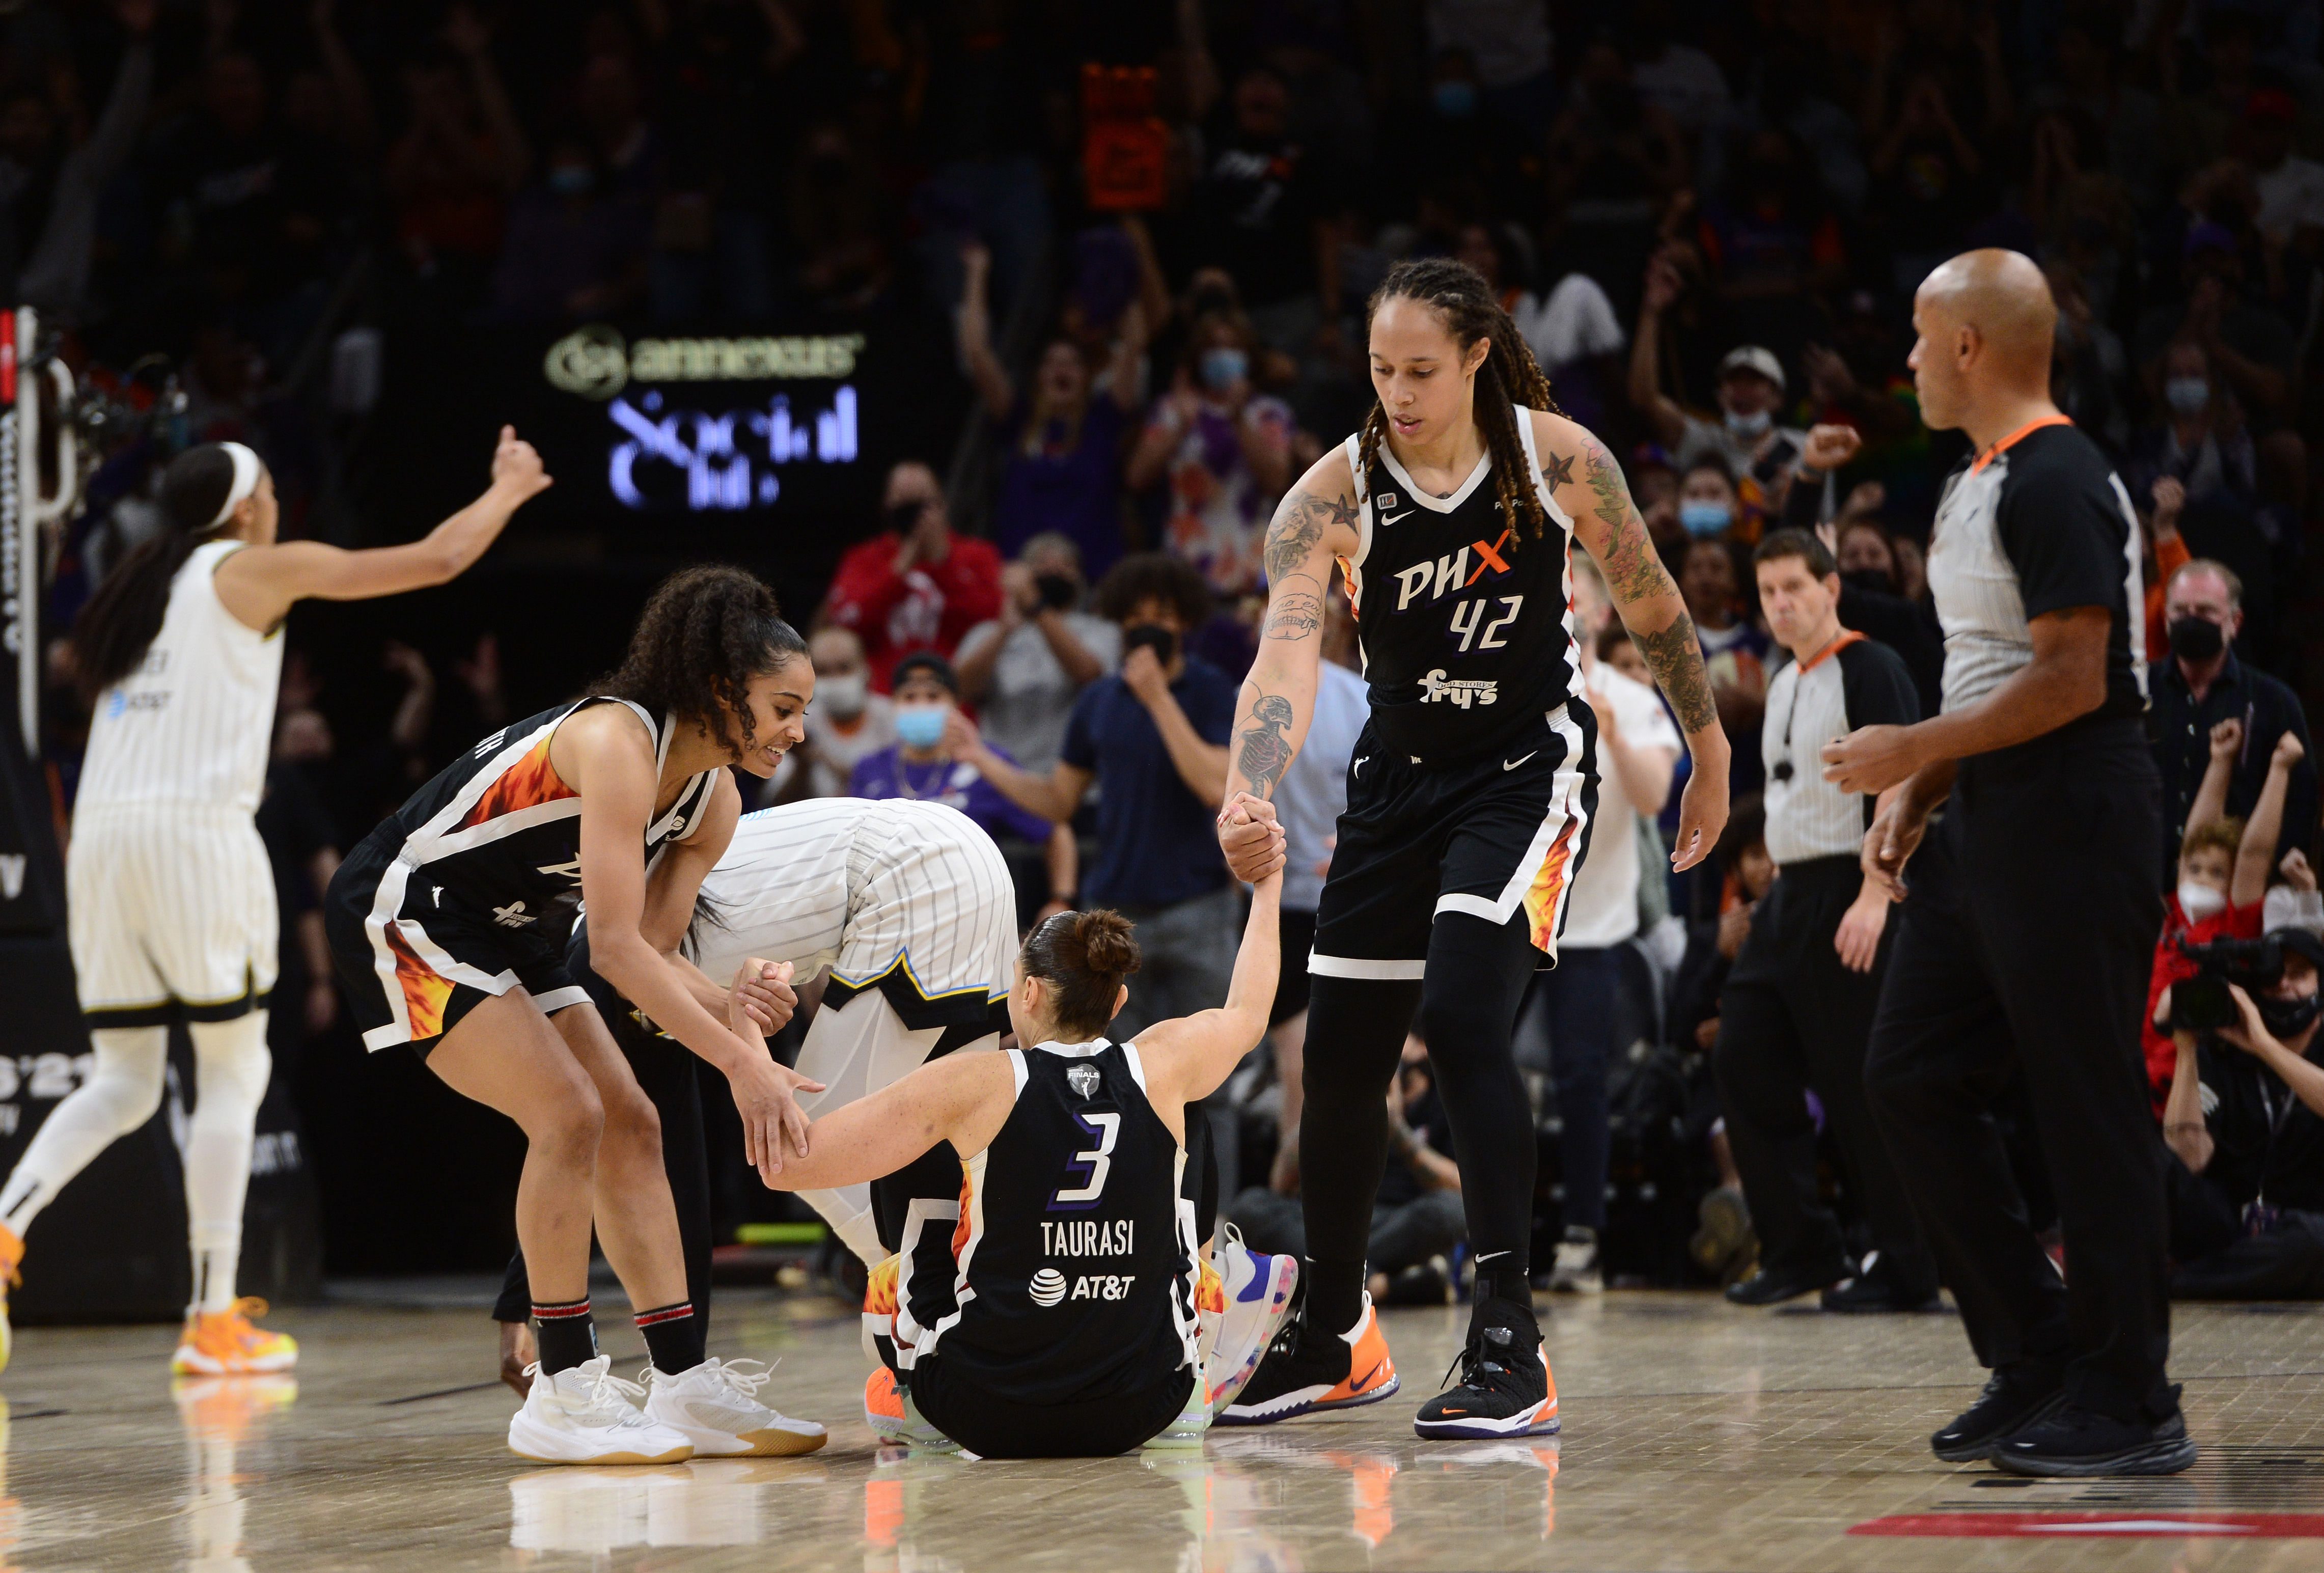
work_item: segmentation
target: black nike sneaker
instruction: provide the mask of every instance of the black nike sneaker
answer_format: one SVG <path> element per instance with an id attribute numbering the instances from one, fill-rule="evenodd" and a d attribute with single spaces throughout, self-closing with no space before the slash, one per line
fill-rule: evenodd
<path id="1" fill-rule="evenodd" d="M 1997 1444 L 2024 1426 L 2043 1419 L 2063 1402 L 2061 1369 L 2055 1365 L 2024 1361 L 1994 1370 L 1974 1404 L 1931 1438 L 1932 1451 L 1941 1461 L 1959 1463 L 1991 1458 Z"/>
<path id="2" fill-rule="evenodd" d="M 1541 1333 L 1531 1309 L 1497 1297 L 1478 1300 L 1473 1310 L 1468 1342 L 1459 1362 L 1462 1376 L 1458 1384 L 1421 1407 L 1414 1422 L 1416 1434 L 1425 1439 L 1498 1439 L 1556 1433 L 1560 1429 L 1556 1393 Z"/>
<path id="3" fill-rule="evenodd" d="M 2056 1479 L 2175 1474 L 2190 1467 L 2198 1458 L 2198 1446 L 2187 1432 L 2183 1414 L 2176 1411 L 2161 1422 L 2116 1419 L 2068 1401 L 1994 1444 L 1990 1458 L 2001 1469 L 2015 1474 Z M 2180 1390 L 2171 1389 L 2174 1403 Z"/>
<path id="4" fill-rule="evenodd" d="M 1396 1393 L 1400 1384 L 1376 1314 L 1367 1294 L 1362 1319 L 1351 1332 L 1341 1336 L 1312 1329 L 1305 1314 L 1287 1323 L 1237 1398 L 1217 1415 L 1214 1423 L 1229 1427 L 1269 1424 L 1313 1411 L 1356 1407 L 1380 1402 Z"/>

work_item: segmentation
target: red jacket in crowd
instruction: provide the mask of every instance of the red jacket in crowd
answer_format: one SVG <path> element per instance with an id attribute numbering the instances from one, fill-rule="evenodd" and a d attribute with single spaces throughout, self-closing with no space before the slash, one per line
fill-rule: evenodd
<path id="1" fill-rule="evenodd" d="M 920 560 L 899 576 L 894 565 L 902 545 L 902 536 L 890 530 L 851 548 L 842 559 L 827 595 L 823 615 L 828 622 L 854 630 L 863 643 L 873 685 L 882 694 L 890 690 L 892 670 L 905 655 L 931 649 L 950 660 L 965 632 L 979 623 L 1000 615 L 1001 560 L 991 542 L 952 532 L 947 553 L 940 561 Z"/>

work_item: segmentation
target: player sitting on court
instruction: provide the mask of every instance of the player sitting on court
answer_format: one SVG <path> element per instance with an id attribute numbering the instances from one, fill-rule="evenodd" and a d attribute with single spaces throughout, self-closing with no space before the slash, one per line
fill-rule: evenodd
<path id="1" fill-rule="evenodd" d="M 1133 1043 L 1113 1044 L 1101 1035 L 1129 997 L 1123 980 L 1139 964 L 1130 923 L 1113 911 L 1062 912 L 1036 928 L 1019 954 L 1008 1011 L 1021 1050 L 938 1059 L 881 1091 L 812 1122 L 805 1157 L 788 1161 L 773 1182 L 781 1189 L 834 1189 L 891 1173 L 945 1140 L 963 1156 L 964 1183 L 949 1235 L 952 1281 L 938 1307 L 908 1286 L 895 1322 L 896 1363 L 911 1407 L 939 1433 L 982 1457 L 1093 1457 L 1121 1453 L 1169 1431 L 1175 1440 L 1197 1434 L 1209 1417 L 1198 1388 L 1198 1243 L 1213 1226 L 1185 1190 L 1185 1110 L 1217 1087 L 1264 1032 L 1277 978 L 1280 841 L 1272 869 L 1258 884 L 1224 1007 L 1149 1025 Z M 918 1228 L 907 1231 L 908 1272 L 925 1262 Z M 916 1201 L 916 1216 L 940 1205 Z"/>

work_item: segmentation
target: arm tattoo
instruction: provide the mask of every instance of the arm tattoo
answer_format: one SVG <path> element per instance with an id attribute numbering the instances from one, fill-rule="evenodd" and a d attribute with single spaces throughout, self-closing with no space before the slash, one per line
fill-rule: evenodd
<path id="1" fill-rule="evenodd" d="M 1260 691 L 1253 703 L 1249 716 L 1238 728 L 1237 764 L 1253 795 L 1269 800 L 1293 754 L 1285 731 L 1294 723 L 1294 711 L 1288 698 Z"/>
<path id="2" fill-rule="evenodd" d="M 1572 456 L 1561 456 L 1553 451 L 1550 456 L 1551 462 L 1542 467 L 1542 474 L 1552 488 L 1572 483 L 1572 467 L 1573 460 Z"/>
<path id="3" fill-rule="evenodd" d="M 1598 499 L 1597 514 L 1607 530 L 1607 546 L 1601 560 L 1609 589 L 1618 602 L 1628 603 L 1677 592 L 1629 496 L 1618 467 L 1601 447 L 1593 443 L 1584 453 L 1589 484 Z"/>
<path id="4" fill-rule="evenodd" d="M 1682 610 L 1671 625 L 1655 634 L 1633 633 L 1631 636 L 1665 694 L 1668 697 L 1683 729 L 1691 734 L 1718 726 L 1718 717 L 1701 650 L 1698 634 L 1690 615 Z"/>
<path id="5" fill-rule="evenodd" d="M 1270 584 L 1289 576 L 1304 563 L 1328 524 L 1356 529 L 1359 513 L 1354 504 L 1342 497 L 1323 497 L 1303 490 L 1293 492 L 1280 506 L 1267 532 L 1263 554 L 1264 566 Z"/>
<path id="6" fill-rule="evenodd" d="M 1262 629 L 1263 638 L 1282 640 L 1295 640 L 1315 633 L 1322 627 L 1324 615 L 1321 597 L 1309 592 L 1283 590 L 1277 593 L 1269 609 Z"/>

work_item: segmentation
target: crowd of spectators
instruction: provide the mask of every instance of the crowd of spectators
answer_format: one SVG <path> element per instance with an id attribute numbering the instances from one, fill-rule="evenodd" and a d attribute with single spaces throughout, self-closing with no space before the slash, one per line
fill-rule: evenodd
<path id="1" fill-rule="evenodd" d="M 1211 837 L 1233 697 L 1262 605 L 1261 534 L 1289 480 L 1360 422 L 1369 398 L 1361 303 L 1394 259 L 1454 254 L 1493 282 L 1565 407 L 1615 452 L 1700 634 L 1741 804 L 1764 789 L 1769 682 L 1794 656 L 1770 634 L 1751 552 L 1785 526 L 1817 535 L 1835 563 L 1840 623 L 1893 650 L 1931 711 L 1943 654 L 1924 569 L 1929 534 L 1959 440 L 1920 425 L 1908 367 L 1910 292 L 1932 265 L 1966 245 L 2009 245 L 2038 259 L 2061 310 L 2052 384 L 2059 404 L 2112 455 L 2141 527 L 2152 735 L 2167 795 L 2159 884 L 2248 850 L 2261 883 L 2296 890 L 2315 851 L 2319 798 L 2302 697 L 2319 687 L 2313 469 L 2324 429 L 2313 352 L 2324 318 L 2324 59 L 2309 10 L 2128 0 L 1786 0 L 1754 8 L 1647 0 L 1609 14 L 1558 0 L 1287 0 L 1124 8 L 984 0 L 500 0 L 405 5 L 386 0 L 26 0 L 0 23 L 0 267 L 98 364 L 165 356 L 189 396 L 176 440 L 242 437 L 276 464 L 291 531 L 321 483 L 283 375 L 360 258 L 384 321 L 751 325 L 908 303 L 951 328 L 985 466 L 898 463 L 867 517 L 825 522 L 850 541 L 821 605 L 790 608 L 811 631 L 820 687 L 807 735 L 763 800 L 850 791 L 950 800 L 994 833 L 1018 869 L 1022 919 L 1077 902 L 1130 912 L 1146 951 L 1130 1024 L 1217 1002 L 1238 899 Z M 1576 586 L 1604 809 L 1563 967 L 1543 977 L 1518 1034 L 1545 1143 L 1542 1244 L 1592 1230 L 1604 1250 L 1560 1267 L 1567 1288 L 1626 1274 L 1668 1278 L 1674 1196 L 1726 1217 L 1738 1191 L 1711 1088 L 1722 982 L 1779 873 L 1747 807 L 1709 865 L 1671 877 L 1664 847 L 1690 764 L 1669 717 L 1581 574 Z M 455 665 L 391 646 L 377 728 L 333 739 L 311 698 L 285 691 L 282 754 L 338 823 L 300 808 L 285 857 L 308 866 L 506 709 L 489 640 Z M 1292 1191 L 1305 998 L 1289 976 L 1267 1044 L 1211 1109 L 1231 1189 Z M 1296 853 L 1286 925 L 1311 912 L 1362 690 L 1351 669 L 1327 677 L 1303 767 L 1284 783 Z M 1092 189 L 1093 76 L 1126 79 L 1160 152 L 1151 189 L 1100 201 Z M 101 475 L 112 533 L 134 535 L 136 479 Z M 1457 1185 L 1416 1159 L 1386 1208 Z M 1735 1278 L 1750 1259 L 1717 1228 L 1697 1262 Z M 2161 1026 L 2149 1047 L 2164 1101 L 2184 1054 Z M 1402 1124 L 1424 1150 L 1443 1124 L 1408 1087 Z M 1356 667 L 1345 607 L 1335 610 L 1333 660 Z"/>

